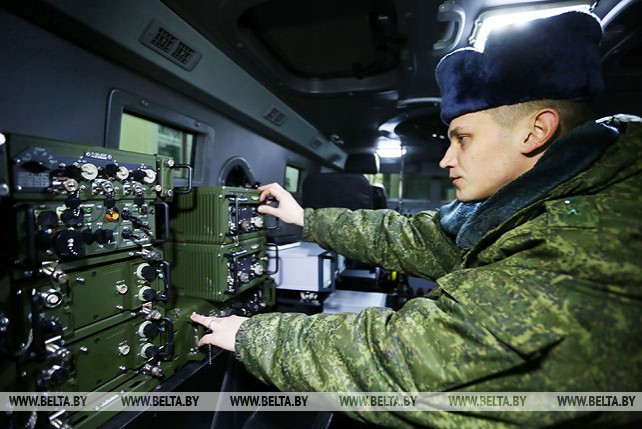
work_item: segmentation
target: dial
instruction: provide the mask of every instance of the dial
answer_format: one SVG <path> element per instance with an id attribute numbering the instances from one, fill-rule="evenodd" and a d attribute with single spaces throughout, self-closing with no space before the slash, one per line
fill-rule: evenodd
<path id="1" fill-rule="evenodd" d="M 144 169 L 145 175 L 143 179 L 144 182 L 150 184 L 155 182 L 156 180 L 157 175 L 155 171 L 151 169 Z"/>
<path id="2" fill-rule="evenodd" d="M 127 179 L 129 175 L 129 171 L 127 167 L 121 166 L 118 169 L 117 173 L 116 171 L 116 176 L 120 181 Z"/>
<path id="3" fill-rule="evenodd" d="M 94 164 L 90 163 L 84 163 L 81 167 L 81 176 L 86 180 L 91 180 L 95 179 L 98 175 L 98 169 Z"/>

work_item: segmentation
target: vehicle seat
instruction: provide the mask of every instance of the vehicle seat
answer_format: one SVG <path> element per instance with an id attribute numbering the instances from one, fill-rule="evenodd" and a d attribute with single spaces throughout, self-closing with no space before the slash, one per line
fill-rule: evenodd
<path id="1" fill-rule="evenodd" d="M 346 208 L 352 210 L 385 208 L 387 205 L 385 189 L 380 185 L 371 185 L 362 174 L 377 174 L 379 169 L 379 157 L 375 154 L 353 154 L 348 156 L 345 166 L 345 172 L 335 173 L 321 173 L 308 175 L 303 183 L 302 194 L 303 208 L 322 208 L 331 207 Z M 345 277 L 358 278 L 362 281 L 378 284 L 381 268 L 346 258 L 345 263 L 346 270 L 341 275 Z"/>
<path id="2" fill-rule="evenodd" d="M 362 209 L 378 209 L 387 207 L 387 199 L 385 189 L 380 185 L 371 185 L 362 174 L 377 174 L 379 170 L 379 157 L 375 154 L 350 154 L 346 160 L 344 172 L 334 173 L 321 173 L 309 174 L 304 181 L 302 189 L 302 202 L 304 208 L 319 208 L 332 207 L 347 208 L 351 210 Z"/>

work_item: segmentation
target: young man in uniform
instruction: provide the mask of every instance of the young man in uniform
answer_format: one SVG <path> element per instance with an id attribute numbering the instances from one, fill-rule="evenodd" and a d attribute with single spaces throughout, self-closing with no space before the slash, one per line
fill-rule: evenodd
<path id="1" fill-rule="evenodd" d="M 442 118 L 449 126 L 450 145 L 441 162 L 457 189 L 457 200 L 435 212 L 422 212 L 408 218 L 390 210 L 303 209 L 277 183 L 262 187 L 262 198 L 272 195 L 280 202 L 277 208 L 262 206 L 260 210 L 304 227 L 304 239 L 365 262 L 435 280 L 438 286 L 426 296 L 410 300 L 398 311 L 372 307 L 357 314 L 263 314 L 250 318 L 217 318 L 192 315 L 193 320 L 214 330 L 199 341 L 232 350 L 254 375 L 284 391 L 363 392 L 430 392 L 453 391 L 490 392 L 615 392 L 642 391 L 642 263 L 642 124 L 615 119 L 586 122 L 585 104 L 594 100 L 603 89 L 598 47 L 602 32 L 594 16 L 573 11 L 489 36 L 484 52 L 463 48 L 444 57 L 435 71 L 442 95 Z M 449 412 L 390 412 L 352 414 L 360 419 L 387 426 L 498 427 L 516 425 L 543 426 L 568 423 L 602 426 L 625 422 L 637 417 L 626 413 L 525 412 L 461 413 Z"/>

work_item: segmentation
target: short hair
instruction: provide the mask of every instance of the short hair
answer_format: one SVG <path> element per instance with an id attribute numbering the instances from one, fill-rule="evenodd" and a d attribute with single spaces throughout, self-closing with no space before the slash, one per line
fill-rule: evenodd
<path id="1" fill-rule="evenodd" d="M 581 124 L 591 119 L 591 112 L 587 103 L 564 100 L 544 99 L 546 100 L 537 100 L 502 106 L 487 110 L 499 126 L 503 128 L 509 128 L 518 120 L 530 114 L 543 109 L 548 108 L 552 109 L 558 112 L 560 119 L 560 124 L 552 140 L 557 139 L 565 135 L 571 130 Z"/>

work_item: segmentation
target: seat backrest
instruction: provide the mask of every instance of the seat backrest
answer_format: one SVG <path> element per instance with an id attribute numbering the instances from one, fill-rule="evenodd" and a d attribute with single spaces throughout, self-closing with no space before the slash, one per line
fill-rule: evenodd
<path id="1" fill-rule="evenodd" d="M 304 180 L 302 188 L 302 204 L 304 208 L 315 208 L 334 207 L 347 208 L 352 210 L 361 209 L 370 209 L 374 208 L 373 201 L 373 192 L 369 182 L 362 174 L 354 173 L 317 173 L 309 174 Z"/>
<path id="2" fill-rule="evenodd" d="M 386 190 L 384 186 L 380 184 L 371 184 L 373 195 L 373 209 L 383 209 L 387 208 L 387 195 Z"/>

